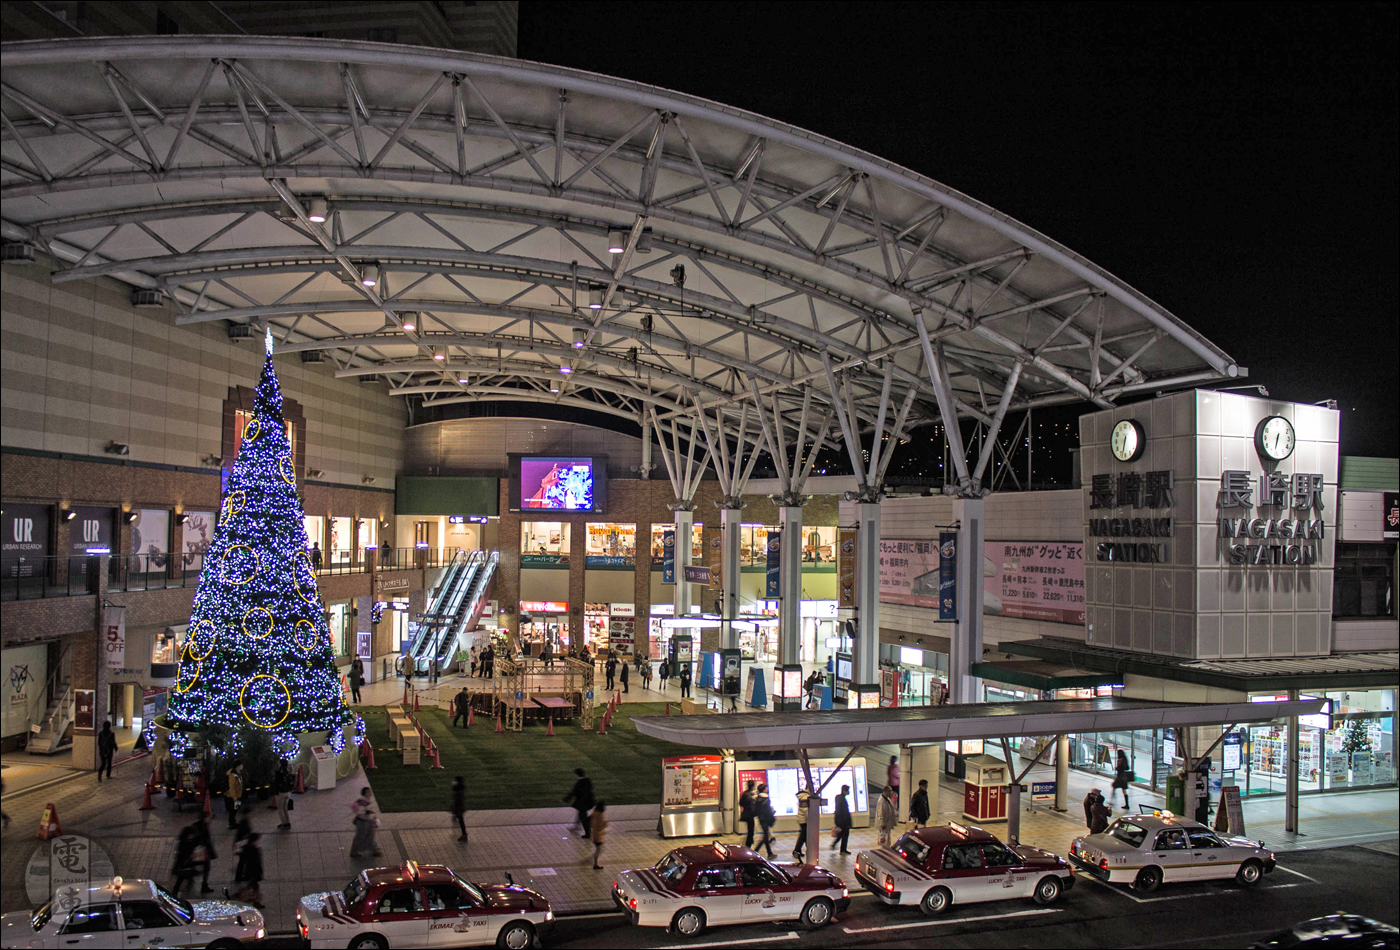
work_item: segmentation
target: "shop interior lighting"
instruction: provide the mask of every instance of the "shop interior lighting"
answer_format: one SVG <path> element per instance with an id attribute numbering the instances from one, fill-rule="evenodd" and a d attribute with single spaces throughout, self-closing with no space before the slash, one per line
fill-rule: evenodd
<path id="1" fill-rule="evenodd" d="M 610 253 L 623 253 L 625 250 L 627 232 L 619 230 L 610 230 L 608 233 L 608 249 Z"/>
<path id="2" fill-rule="evenodd" d="M 361 283 L 364 287 L 371 288 L 376 287 L 382 278 L 382 267 L 377 263 L 366 263 L 361 266 Z"/>
<path id="3" fill-rule="evenodd" d="M 322 198 L 313 198 L 308 202 L 307 213 L 308 219 L 314 223 L 324 223 L 328 218 L 328 205 L 326 199 Z"/>
<path id="4" fill-rule="evenodd" d="M 588 305 L 589 309 L 597 310 L 603 307 L 605 291 L 603 287 L 591 287 L 589 293 L 589 301 Z"/>
<path id="5" fill-rule="evenodd" d="M 587 337 L 587 331 L 583 328 L 575 328 L 573 331 L 573 348 L 578 349 L 582 349 L 585 345 Z"/>

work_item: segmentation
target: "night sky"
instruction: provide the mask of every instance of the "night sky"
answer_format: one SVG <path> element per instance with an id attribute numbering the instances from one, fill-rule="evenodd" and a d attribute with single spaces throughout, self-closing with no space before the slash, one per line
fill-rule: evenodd
<path id="1" fill-rule="evenodd" d="M 1342 454 L 1400 455 L 1397 331 L 1397 5 L 1231 5 L 704 3 L 524 3 L 520 4 L 519 57 L 616 75 L 714 99 L 806 128 L 907 166 L 989 204 L 1077 251 L 1163 305 L 1231 354 L 1276 398 L 1306 402 L 1335 398 L 1343 410 Z"/>

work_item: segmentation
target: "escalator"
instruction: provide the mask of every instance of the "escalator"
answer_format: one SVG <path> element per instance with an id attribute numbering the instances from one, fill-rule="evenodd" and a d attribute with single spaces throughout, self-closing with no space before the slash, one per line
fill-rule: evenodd
<path id="1" fill-rule="evenodd" d="M 454 658 L 461 645 L 462 634 L 475 629 L 491 592 L 499 559 L 499 551 L 479 552 L 472 552 L 479 557 L 470 576 L 463 583 L 464 595 L 460 603 L 454 623 L 444 626 L 442 636 L 435 651 L 439 669 L 445 669 Z"/>
<path id="2" fill-rule="evenodd" d="M 442 578 L 434 590 L 420 621 L 410 623 L 410 634 L 407 654 L 416 659 L 427 656 L 428 646 L 434 632 L 440 627 L 444 611 L 452 593 L 461 582 L 467 566 L 467 556 L 464 551 L 458 550 L 443 572 Z"/>

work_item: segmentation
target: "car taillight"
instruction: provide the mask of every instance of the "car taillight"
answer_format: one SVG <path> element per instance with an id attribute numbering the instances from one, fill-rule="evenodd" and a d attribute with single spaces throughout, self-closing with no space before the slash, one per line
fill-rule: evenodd
<path id="1" fill-rule="evenodd" d="M 629 900 L 629 905 L 630 909 L 636 910 L 637 906 L 637 902 L 635 898 Z"/>
<path id="2" fill-rule="evenodd" d="M 884 882 L 884 886 L 887 892 L 892 891 L 893 887 L 893 881 L 892 876 L 886 874 Z"/>
<path id="3" fill-rule="evenodd" d="M 1108 866 L 1108 861 L 1106 857 L 1100 860 L 1099 865 L 1101 869 L 1107 870 Z"/>
<path id="4" fill-rule="evenodd" d="M 613 885 L 614 890 L 619 890 L 619 884 L 617 880 L 614 880 Z"/>

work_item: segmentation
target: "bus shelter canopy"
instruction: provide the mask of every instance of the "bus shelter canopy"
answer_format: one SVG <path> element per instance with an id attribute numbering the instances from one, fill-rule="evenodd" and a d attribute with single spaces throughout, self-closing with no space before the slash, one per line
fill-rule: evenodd
<path id="1" fill-rule="evenodd" d="M 1105 698 L 952 705 L 948 706 L 740 714 L 635 717 L 632 722 L 641 733 L 678 744 L 738 750 L 762 750 L 919 743 L 973 739 L 1269 722 L 1323 711 L 1325 699 L 1191 704 L 1110 697 Z"/>

